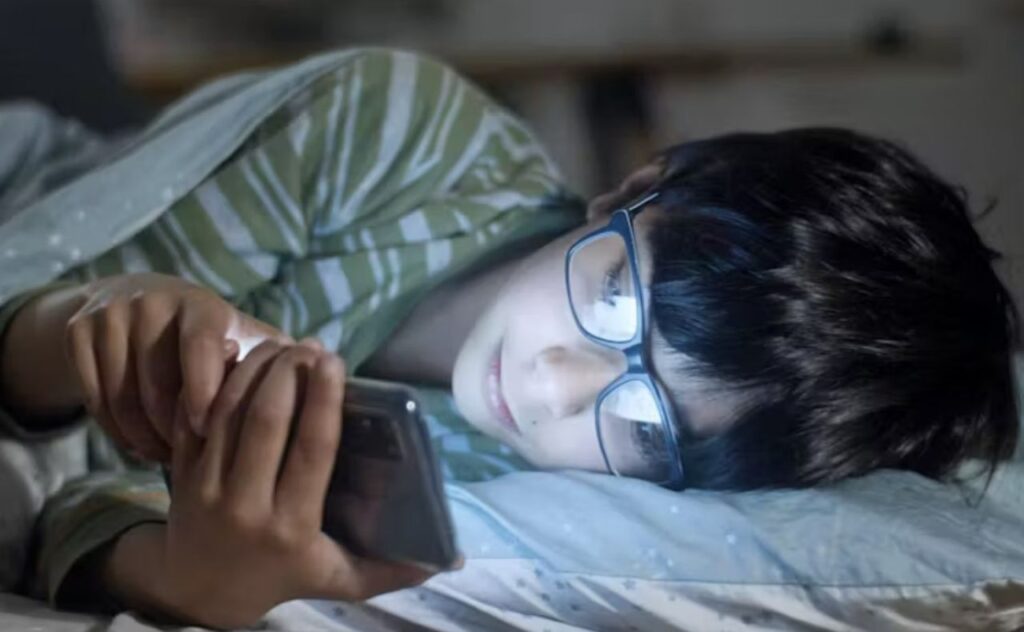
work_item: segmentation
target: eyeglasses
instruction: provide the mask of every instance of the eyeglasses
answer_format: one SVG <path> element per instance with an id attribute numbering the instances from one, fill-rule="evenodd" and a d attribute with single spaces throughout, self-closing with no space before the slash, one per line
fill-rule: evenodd
<path id="1" fill-rule="evenodd" d="M 647 315 L 644 306 L 642 278 L 632 219 L 659 196 L 655 191 L 614 212 L 606 226 L 579 239 L 567 252 L 565 270 L 566 286 L 571 308 L 577 327 L 586 338 L 595 344 L 623 352 L 627 361 L 627 370 L 600 392 L 595 404 L 595 422 L 597 435 L 606 467 L 615 475 L 642 478 L 673 489 L 682 488 L 684 475 L 678 449 L 676 419 L 664 391 L 649 370 Z"/>

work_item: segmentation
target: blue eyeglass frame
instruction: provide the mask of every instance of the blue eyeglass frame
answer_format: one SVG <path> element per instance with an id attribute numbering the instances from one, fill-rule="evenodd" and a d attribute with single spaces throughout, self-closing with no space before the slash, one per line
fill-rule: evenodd
<path id="1" fill-rule="evenodd" d="M 664 431 L 669 439 L 667 443 L 672 471 L 669 480 L 656 482 L 660 485 L 672 489 L 682 489 L 685 478 L 679 451 L 676 418 L 672 407 L 668 405 L 665 393 L 648 368 L 649 362 L 646 340 L 648 327 L 642 284 L 640 278 L 633 218 L 659 197 L 658 191 L 640 197 L 628 205 L 613 212 L 606 226 L 582 236 L 568 249 L 565 260 L 565 278 L 566 290 L 573 318 L 580 333 L 590 341 L 601 346 L 621 351 L 627 359 L 627 370 L 601 390 L 595 403 L 595 430 L 604 461 L 609 472 L 619 475 L 612 467 L 601 436 L 599 411 L 604 399 L 616 388 L 630 381 L 642 381 L 654 393 Z M 608 234 L 618 234 L 625 243 L 633 280 L 633 287 L 637 288 L 637 321 L 640 325 L 633 338 L 626 341 L 611 341 L 591 334 L 584 328 L 572 306 L 572 297 L 570 286 L 571 262 L 576 252 L 589 243 Z"/>

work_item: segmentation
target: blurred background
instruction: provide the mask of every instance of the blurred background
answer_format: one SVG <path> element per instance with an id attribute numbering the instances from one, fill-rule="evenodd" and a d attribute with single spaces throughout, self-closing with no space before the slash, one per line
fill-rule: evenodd
<path id="1" fill-rule="evenodd" d="M 530 122 L 576 189 L 588 196 L 612 185 L 659 147 L 724 131 L 777 129 L 802 125 L 843 125 L 890 137 L 908 146 L 945 177 L 968 188 L 975 210 L 997 205 L 978 225 L 990 244 L 1009 257 L 1000 270 L 1024 306 L 1024 0 L 559 0 L 0 0 L 0 99 L 32 97 L 108 133 L 136 128 L 172 99 L 212 77 L 244 69 L 285 64 L 324 49 L 366 44 L 399 46 L 430 52 L 466 73 Z"/>

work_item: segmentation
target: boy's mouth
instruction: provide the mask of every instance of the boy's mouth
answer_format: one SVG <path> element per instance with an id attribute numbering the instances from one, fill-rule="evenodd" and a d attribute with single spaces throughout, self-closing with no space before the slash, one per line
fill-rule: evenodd
<path id="1" fill-rule="evenodd" d="M 499 343 L 488 365 L 486 380 L 486 387 L 489 407 L 492 413 L 502 426 L 517 434 L 521 433 L 513 417 L 503 394 L 501 379 L 502 372 L 501 353 L 503 345 Z"/>

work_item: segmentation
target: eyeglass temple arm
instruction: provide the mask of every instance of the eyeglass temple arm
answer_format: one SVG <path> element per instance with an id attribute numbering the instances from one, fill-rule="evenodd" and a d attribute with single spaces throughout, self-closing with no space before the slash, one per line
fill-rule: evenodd
<path id="1" fill-rule="evenodd" d="M 654 191 L 631 203 L 623 209 L 632 215 L 634 215 L 644 208 L 648 204 L 658 198 L 660 195 L 660 191 Z"/>

